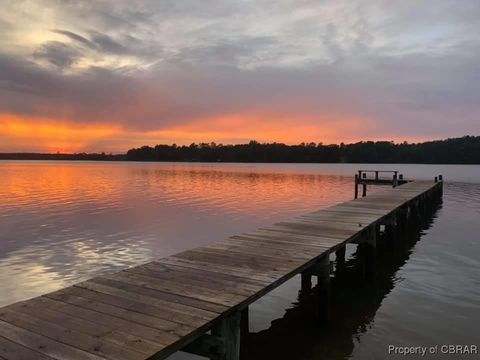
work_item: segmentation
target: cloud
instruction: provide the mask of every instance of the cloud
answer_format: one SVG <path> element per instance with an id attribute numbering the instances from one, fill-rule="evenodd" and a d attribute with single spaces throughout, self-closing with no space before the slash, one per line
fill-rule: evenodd
<path id="1" fill-rule="evenodd" d="M 117 42 L 107 35 L 95 32 L 93 32 L 91 36 L 92 36 L 92 42 L 97 46 L 99 50 L 106 53 L 121 54 L 128 54 L 129 50 L 125 47 Z"/>
<path id="2" fill-rule="evenodd" d="M 269 127 L 280 138 L 281 128 L 285 133 L 306 134 L 300 141 L 323 141 L 324 129 L 338 128 L 327 135 L 337 134 L 338 140 L 370 138 L 425 138 L 453 136 L 479 132 L 480 94 L 480 41 L 477 37 L 480 5 L 473 1 L 432 0 L 418 3 L 386 3 L 380 0 L 357 4 L 346 1 L 282 1 L 264 0 L 252 2 L 141 1 L 134 6 L 128 1 L 41 2 L 25 1 L 10 2 L 0 18 L 0 27 L 9 28 L 0 34 L 0 41 L 6 44 L 0 51 L 0 112 L 40 119 L 51 118 L 78 126 L 100 123 L 121 128 L 136 134 L 158 132 L 174 134 L 182 129 L 196 135 L 214 136 L 217 127 L 246 137 L 248 126 L 261 123 L 265 138 L 270 138 Z M 353 126 L 355 118 L 361 126 Z"/>
<path id="3" fill-rule="evenodd" d="M 61 42 L 55 41 L 51 41 L 44 44 L 38 49 L 34 53 L 34 58 L 36 59 L 45 60 L 49 63 L 61 69 L 69 68 L 80 58 L 81 54 L 79 50 L 74 47 Z"/>
<path id="4" fill-rule="evenodd" d="M 95 46 L 91 41 L 82 36 L 72 32 L 71 31 L 63 30 L 55 29 L 57 30 L 53 30 L 53 32 L 64 35 L 73 40 L 77 42 L 90 48 L 94 48 Z"/>

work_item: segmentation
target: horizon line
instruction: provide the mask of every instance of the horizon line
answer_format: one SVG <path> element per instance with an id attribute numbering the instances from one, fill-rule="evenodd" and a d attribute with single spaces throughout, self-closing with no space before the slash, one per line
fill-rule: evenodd
<path id="1" fill-rule="evenodd" d="M 454 137 L 440 138 L 417 142 L 410 142 L 407 140 L 402 141 L 386 140 L 362 140 L 354 142 L 344 143 L 346 142 L 334 143 L 327 143 L 311 141 L 309 142 L 291 143 L 291 144 L 283 142 L 261 142 L 253 139 L 248 142 L 242 143 L 216 143 L 215 141 L 205 142 L 193 142 L 189 144 L 177 144 L 174 142 L 170 144 L 160 143 L 153 145 L 142 145 L 138 147 L 134 147 L 121 152 L 108 151 L 108 150 L 103 151 L 89 152 L 85 151 L 79 152 L 46 152 L 24 151 L 0 151 L 0 154 L 4 155 L 13 154 L 24 154 L 47 155 L 68 155 L 91 154 L 120 155 L 126 155 L 129 150 L 145 147 L 166 146 L 188 147 L 194 145 L 210 145 L 214 144 L 216 146 L 235 146 L 248 145 L 254 143 L 261 145 L 274 145 L 272 144 L 288 146 L 307 146 L 313 144 L 316 146 L 342 146 L 342 144 L 346 146 L 362 143 L 390 143 L 394 145 L 400 145 L 405 144 L 412 145 L 443 141 L 473 137 L 480 137 L 480 135 L 464 135 Z"/>

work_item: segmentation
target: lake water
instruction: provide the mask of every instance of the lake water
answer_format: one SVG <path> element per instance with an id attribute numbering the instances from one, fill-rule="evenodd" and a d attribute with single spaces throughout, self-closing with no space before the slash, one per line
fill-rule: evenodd
<path id="1" fill-rule="evenodd" d="M 251 306 L 248 352 L 251 359 L 385 359 L 389 345 L 404 346 L 429 346 L 448 344 L 480 344 L 477 326 L 480 318 L 480 166 L 324 164 L 259 164 L 40 162 L 0 161 L 0 306 L 42 294 L 97 275 L 135 265 L 310 211 L 351 199 L 353 194 L 353 175 L 357 169 L 398 169 L 408 178 L 421 179 L 443 174 L 446 180 L 443 202 L 421 229 L 409 235 L 411 247 L 399 255 L 385 254 L 379 277 L 375 283 L 366 283 L 356 278 L 354 249 L 349 250 L 351 266 L 347 275 L 332 277 L 333 325 L 327 332 L 314 326 L 309 308 L 311 299 L 298 297 L 299 278 L 292 279 Z M 194 359 L 189 355 L 177 353 L 171 359 Z M 445 355 L 445 358 L 470 358 L 465 356 Z"/>

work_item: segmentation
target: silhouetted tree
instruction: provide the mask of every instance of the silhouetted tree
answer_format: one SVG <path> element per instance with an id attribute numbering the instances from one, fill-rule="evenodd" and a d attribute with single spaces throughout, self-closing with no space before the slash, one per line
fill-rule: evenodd
<path id="1" fill-rule="evenodd" d="M 131 149 L 125 154 L 119 154 L 115 155 L 102 153 L 53 154 L 18 153 L 0 154 L 0 159 L 37 160 L 93 160 L 114 161 L 118 160 L 143 161 L 242 162 L 333 163 L 343 162 L 356 163 L 401 163 L 464 164 L 480 164 L 480 136 L 464 136 L 464 137 L 420 143 L 412 143 L 404 142 L 396 144 L 390 141 L 370 141 L 336 145 L 325 145 L 321 143 L 302 143 L 298 145 L 288 145 L 280 143 L 262 143 L 252 140 L 246 144 L 229 145 L 217 144 L 213 142 L 179 146 L 175 144 L 169 145 L 160 144 L 153 147 L 147 146 Z"/>
<path id="2" fill-rule="evenodd" d="M 250 162 L 265 162 L 332 163 L 342 162 L 359 163 L 411 163 L 480 164 L 480 137 L 466 136 L 465 137 L 419 143 L 411 143 L 405 142 L 397 144 L 390 141 L 374 141 L 359 142 L 351 144 L 329 145 L 302 142 L 298 145 L 288 145 L 280 143 L 262 143 L 252 140 L 247 144 L 226 145 L 211 143 L 191 144 L 190 146 L 158 145 L 154 148 L 144 147 L 128 150 L 126 158 L 130 160 L 165 161 Z"/>

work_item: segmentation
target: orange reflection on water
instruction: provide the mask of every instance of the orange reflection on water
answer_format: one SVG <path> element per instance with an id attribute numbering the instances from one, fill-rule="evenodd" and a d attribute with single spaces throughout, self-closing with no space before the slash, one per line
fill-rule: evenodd
<path id="1" fill-rule="evenodd" d="M 243 232 L 351 197 L 351 179 L 347 177 L 283 172 L 265 170 L 265 165 L 126 163 L 0 161 L 0 196 L 2 203 L 0 210 L 0 275 L 3 291 L 0 295 L 0 305 L 40 294 L 106 272 L 120 269 Z"/>

